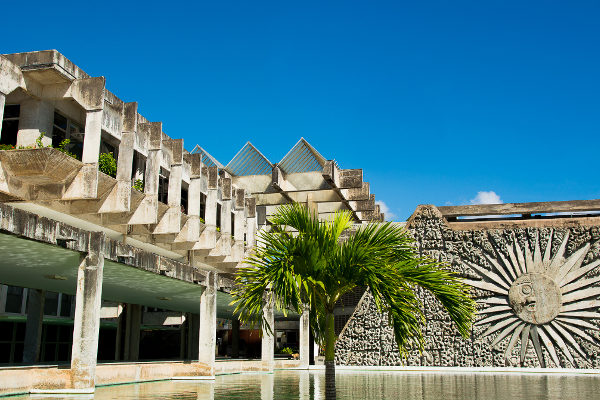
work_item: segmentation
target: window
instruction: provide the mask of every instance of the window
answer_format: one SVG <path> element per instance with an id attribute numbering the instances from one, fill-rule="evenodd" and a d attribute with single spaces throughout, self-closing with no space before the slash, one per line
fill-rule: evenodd
<path id="1" fill-rule="evenodd" d="M 188 189 L 184 187 L 183 188 L 183 183 L 182 181 L 181 196 L 181 211 L 186 214 L 188 213 Z"/>
<path id="2" fill-rule="evenodd" d="M 10 313 L 22 313 L 23 298 L 24 292 L 23 287 L 7 286 L 7 296 L 6 301 L 5 312 Z"/>
<path id="3" fill-rule="evenodd" d="M 163 203 L 167 204 L 168 202 L 168 196 L 169 176 L 169 172 L 161 168 L 160 171 L 159 177 L 159 181 L 158 200 Z"/>
<path id="4" fill-rule="evenodd" d="M 55 292 L 46 291 L 45 295 L 44 310 L 44 315 L 56 316 L 57 314 L 58 307 L 59 301 L 59 294 Z"/>
<path id="5" fill-rule="evenodd" d="M 221 205 L 217 203 L 216 212 L 216 225 L 219 230 L 221 229 Z"/>
<path id="6" fill-rule="evenodd" d="M 200 195 L 200 218 L 205 221 L 206 219 L 206 195 L 202 193 Z"/>
<path id="7" fill-rule="evenodd" d="M 19 123 L 20 109 L 20 105 L 8 104 L 4 106 L 4 111 L 2 123 L 2 127 L 0 140 L 0 144 L 16 145 Z"/>
<path id="8" fill-rule="evenodd" d="M 71 317 L 71 310 L 74 298 L 74 296 L 65 294 L 61 294 L 60 309 L 60 316 L 65 317 Z"/>
<path id="9" fill-rule="evenodd" d="M 231 216 L 231 235 L 235 235 L 235 215 L 232 211 Z"/>
<path id="10" fill-rule="evenodd" d="M 0 324 L 0 363 L 17 363 L 22 362 L 22 358 L 24 345 L 25 327 L 25 323 L 2 321 Z"/>
<path id="11" fill-rule="evenodd" d="M 52 136 L 52 145 L 57 148 L 63 140 L 68 139 L 70 140 L 70 144 L 66 148 L 69 152 L 74 153 L 79 161 L 82 158 L 84 133 L 80 126 L 57 112 L 54 112 L 54 120 Z"/>
<path id="12" fill-rule="evenodd" d="M 136 180 L 140 180 L 144 183 L 144 179 L 146 164 L 146 158 L 142 154 L 137 151 L 134 151 L 133 158 L 132 174 L 131 177 L 132 181 L 132 185 L 135 185 Z"/>

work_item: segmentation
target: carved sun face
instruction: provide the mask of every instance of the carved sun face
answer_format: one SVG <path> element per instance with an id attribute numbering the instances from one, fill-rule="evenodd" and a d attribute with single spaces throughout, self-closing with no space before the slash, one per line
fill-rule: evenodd
<path id="1" fill-rule="evenodd" d="M 573 350 L 585 360 L 587 356 L 575 338 L 576 336 L 595 345 L 597 341 L 584 330 L 599 330 L 598 326 L 589 322 L 590 319 L 600 318 L 600 314 L 596 311 L 600 304 L 597 298 L 600 294 L 600 288 L 596 285 L 600 280 L 600 276 L 581 278 L 600 265 L 600 260 L 596 260 L 586 265 L 582 265 L 590 247 L 589 243 L 571 254 L 566 260 L 564 256 L 569 236 L 568 231 L 553 257 L 551 255 L 553 231 L 551 232 L 543 256 L 540 247 L 538 235 L 535 240 L 535 247 L 532 252 L 526 241 L 523 250 L 514 236 L 512 244 L 507 246 L 504 253 L 495 248 L 497 257 L 495 258 L 484 252 L 486 258 L 492 266 L 492 271 L 470 262 L 464 262 L 482 277 L 481 281 L 465 280 L 471 286 L 492 292 L 496 295 L 478 301 L 489 306 L 479 312 L 485 316 L 476 325 L 491 324 L 481 337 L 496 334 L 491 347 L 496 346 L 504 340 L 510 338 L 505 351 L 505 358 L 510 364 L 510 357 L 517 342 L 521 342 L 520 360 L 521 364 L 525 361 L 528 344 L 532 343 L 542 368 L 546 366 L 542 350 L 543 345 L 557 367 L 561 365 L 557 352 L 558 348 L 575 368 L 577 366 L 572 354 Z"/>

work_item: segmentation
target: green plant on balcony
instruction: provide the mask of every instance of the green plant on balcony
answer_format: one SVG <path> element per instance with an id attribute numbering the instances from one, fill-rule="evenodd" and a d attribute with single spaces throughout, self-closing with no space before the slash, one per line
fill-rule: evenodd
<path id="1" fill-rule="evenodd" d="M 144 190 L 144 181 L 140 179 L 137 179 L 134 181 L 133 188 L 141 192 L 145 191 Z"/>
<path id="2" fill-rule="evenodd" d="M 205 220 L 203 218 L 199 218 L 200 223 L 205 224 Z"/>
<path id="3" fill-rule="evenodd" d="M 56 149 L 73 158 L 77 158 L 77 156 L 73 153 L 69 152 L 67 149 L 67 147 L 70 143 L 70 139 L 64 139 L 59 145 Z M 53 146 L 48 146 L 51 147 Z"/>
<path id="4" fill-rule="evenodd" d="M 117 168 L 116 161 L 112 153 L 101 153 L 99 156 L 99 170 L 104 173 L 114 178 L 116 175 Z"/>

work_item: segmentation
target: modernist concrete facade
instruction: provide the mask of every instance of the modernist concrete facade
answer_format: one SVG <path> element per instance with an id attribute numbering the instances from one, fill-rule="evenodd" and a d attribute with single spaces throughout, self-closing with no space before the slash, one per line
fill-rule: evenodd
<path id="1" fill-rule="evenodd" d="M 0 271 L 0 321 L 18 321 L 11 329 L 12 339 L 0 339 L 5 361 L 37 365 L 42 354 L 50 363 L 68 354 L 71 368 L 43 367 L 28 370 L 29 379 L 17 379 L 23 368 L 0 368 L 0 394 L 20 392 L 57 390 L 91 392 L 95 384 L 178 377 L 212 377 L 218 370 L 237 368 L 269 371 L 283 362 L 274 360 L 275 340 L 285 341 L 266 332 L 262 336 L 261 359 L 243 364 L 219 364 L 214 361 L 219 321 L 230 320 L 232 341 L 230 353 L 239 354 L 240 325 L 233 316 L 229 293 L 236 267 L 256 243 L 256 237 L 278 205 L 293 202 L 304 202 L 324 219 L 339 210 L 350 210 L 356 223 L 384 220 L 359 169 L 345 170 L 321 155 L 302 138 L 279 163 L 274 164 L 248 142 L 226 166 L 198 145 L 189 153 L 181 140 L 165 135 L 162 123 L 149 121 L 137 112 L 137 102 L 126 103 L 107 90 L 104 77 L 91 77 L 55 50 L 0 55 L 0 141 L 6 150 L 0 150 L 0 246 L 3 252 Z M 180 350 L 175 358 L 188 361 L 140 365 L 140 332 L 146 326 L 176 327 L 180 335 Z M 307 316 L 292 316 L 293 321 L 285 321 L 266 303 L 264 313 L 281 332 L 296 333 L 300 360 L 287 362 L 287 366 L 308 367 L 310 342 Z M 97 365 L 99 340 L 112 341 L 113 360 L 134 362 L 109 366 Z M 98 171 L 101 153 L 111 153 L 117 160 L 115 177 Z M 57 335 L 67 337 L 49 340 L 47 324 L 64 323 Z M 74 158 L 56 148 L 65 138 L 71 141 L 67 148 Z M 99 334 L 112 323 L 113 330 L 108 340 Z"/>
<path id="2" fill-rule="evenodd" d="M 338 210 L 350 210 L 357 224 L 384 219 L 359 169 L 344 170 L 301 139 L 279 163 L 273 163 L 249 142 L 225 166 L 198 145 L 189 153 L 181 140 L 165 135 L 162 123 L 149 121 L 137 112 L 137 102 L 126 103 L 107 90 L 104 77 L 91 77 L 54 50 L 0 56 L 0 143 L 7 149 L 0 152 L 0 357 L 0 388 L 0 394 L 43 391 L 93 392 L 95 385 L 161 379 L 212 378 L 218 372 L 271 371 L 275 368 L 308 368 L 312 346 L 307 314 L 282 317 L 265 301 L 264 316 L 275 325 L 275 336 L 264 331 L 254 360 L 218 362 L 215 354 L 247 357 L 252 334 L 259 333 L 240 325 L 232 313 L 230 293 L 236 268 L 256 243 L 257 233 L 267 225 L 267 219 L 281 203 L 302 202 L 325 219 Z M 406 360 L 400 359 L 386 317 L 376 312 L 369 294 L 357 290 L 342 299 L 336 313 L 338 365 L 489 366 L 598 368 L 599 313 L 600 217 L 587 212 L 600 210 L 600 200 L 589 201 L 452 207 L 420 206 L 406 224 L 422 252 L 447 263 L 467 280 L 480 304 L 480 315 L 470 340 L 459 339 L 447 316 L 426 293 L 421 293 L 426 321 L 426 353 L 412 352 Z M 299 349 L 299 360 L 277 360 L 273 348 L 284 345 L 286 335 Z M 98 171 L 101 153 L 111 153 L 118 160 L 115 177 Z M 68 138 L 71 157 L 55 147 Z M 162 360 L 148 349 L 157 349 L 170 360 Z"/>

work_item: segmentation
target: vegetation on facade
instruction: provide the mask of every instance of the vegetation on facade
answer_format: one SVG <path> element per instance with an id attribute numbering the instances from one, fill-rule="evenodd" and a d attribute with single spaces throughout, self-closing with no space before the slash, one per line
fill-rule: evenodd
<path id="1" fill-rule="evenodd" d="M 144 181 L 140 179 L 137 179 L 134 181 L 133 188 L 143 193 L 144 189 Z"/>
<path id="2" fill-rule="evenodd" d="M 100 171 L 112 177 L 116 177 L 117 167 L 116 161 L 112 153 L 99 153 L 99 162 L 98 166 Z"/>
<path id="3" fill-rule="evenodd" d="M 447 311 L 462 336 L 469 336 L 475 305 L 469 294 L 469 288 L 453 273 L 445 269 L 445 265 L 418 254 L 414 246 L 414 240 L 404 228 L 388 223 L 382 224 L 372 223 L 362 226 L 353 234 L 342 240 L 342 234 L 352 227 L 350 212 L 338 212 L 333 219 L 320 223 L 318 216 L 300 204 L 282 205 L 271 219 L 272 228 L 259 234 L 259 244 L 246 262 L 248 266 L 238 269 L 236 278 L 237 288 L 233 291 L 236 307 L 235 312 L 243 323 L 261 323 L 266 330 L 272 330 L 262 315 L 265 293 L 271 290 L 275 307 L 285 313 L 291 310 L 301 313 L 303 309 L 310 309 L 311 328 L 317 341 L 325 350 L 326 380 L 326 399 L 335 399 L 335 351 L 334 308 L 340 297 L 357 286 L 367 286 L 373 294 L 378 310 L 388 314 L 400 352 L 405 355 L 408 349 L 424 349 L 422 327 L 424 316 L 421 302 L 414 291 L 417 285 L 432 293 Z"/>
<path id="4" fill-rule="evenodd" d="M 0 150 L 16 150 L 25 149 L 48 148 L 54 148 L 60 151 L 73 158 L 77 158 L 76 155 L 68 151 L 67 148 L 70 144 L 70 139 L 64 139 L 57 147 L 51 146 L 53 145 L 44 146 L 42 140 L 45 135 L 45 132 L 42 132 L 38 137 L 35 142 L 36 142 L 35 146 L 18 146 L 7 144 L 0 144 Z"/>

